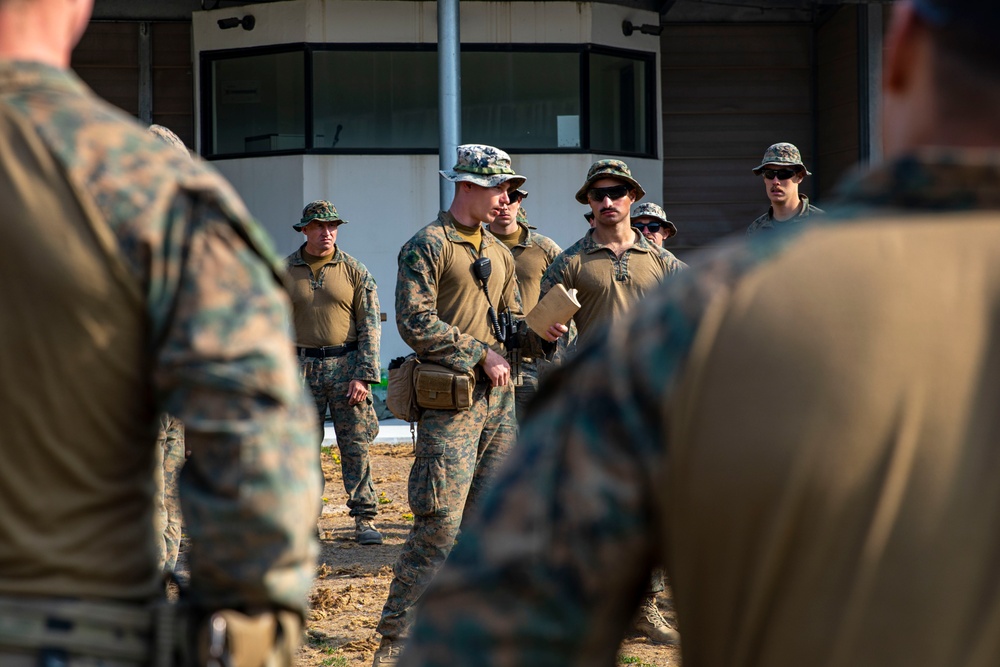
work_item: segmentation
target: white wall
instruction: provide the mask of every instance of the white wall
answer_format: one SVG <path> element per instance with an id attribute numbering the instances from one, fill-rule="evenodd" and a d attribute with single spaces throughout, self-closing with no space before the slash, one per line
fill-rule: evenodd
<path id="1" fill-rule="evenodd" d="M 220 160 L 213 163 L 236 187 L 255 216 L 271 234 L 280 253 L 287 255 L 304 239 L 291 229 L 306 202 L 329 198 L 350 223 L 340 228 L 338 245 L 365 264 L 378 282 L 382 311 L 387 314 L 382 341 L 382 364 L 408 351 L 396 331 L 393 304 L 398 249 L 415 231 L 435 218 L 438 211 L 437 155 L 389 156 L 286 156 Z M 195 63 L 203 51 L 300 42 L 391 43 L 436 41 L 436 3 L 341 0 L 295 0 L 193 13 Z M 659 52 L 659 39 L 636 32 L 626 39 L 620 25 L 625 18 L 636 24 L 658 22 L 658 14 L 614 5 L 567 2 L 466 2 L 461 4 L 461 38 L 468 43 L 597 43 L 626 49 Z M 516 155 L 512 155 L 514 170 L 527 177 L 528 198 L 523 202 L 531 224 L 565 248 L 580 238 L 589 226 L 581 215 L 589 209 L 573 199 L 593 161 L 608 156 L 591 154 L 553 155 Z M 662 164 L 659 159 L 629 160 L 633 174 L 646 190 L 648 201 L 662 201 Z M 253 13 L 257 22 L 254 31 L 218 29 L 217 19 Z"/>

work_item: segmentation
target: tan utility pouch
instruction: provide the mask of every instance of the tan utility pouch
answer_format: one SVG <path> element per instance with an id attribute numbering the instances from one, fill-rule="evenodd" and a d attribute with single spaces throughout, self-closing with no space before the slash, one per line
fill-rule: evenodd
<path id="1" fill-rule="evenodd" d="M 388 374 L 386 398 L 386 405 L 396 418 L 409 422 L 414 422 L 419 419 L 420 413 L 416 400 L 414 370 L 420 363 L 414 355 L 410 355 L 398 366 L 394 368 L 390 367 Z"/>
<path id="2" fill-rule="evenodd" d="M 225 667 L 292 667 L 302 630 L 301 621 L 297 615 L 289 611 L 266 612 L 250 616 L 234 610 L 222 610 L 214 612 L 200 633 L 198 665 Z"/>
<path id="3" fill-rule="evenodd" d="M 420 363 L 414 370 L 414 383 L 417 406 L 426 409 L 451 410 L 467 410 L 471 407 L 474 388 L 476 383 L 475 376 L 472 372 L 456 371 L 440 365 L 431 363 Z"/>

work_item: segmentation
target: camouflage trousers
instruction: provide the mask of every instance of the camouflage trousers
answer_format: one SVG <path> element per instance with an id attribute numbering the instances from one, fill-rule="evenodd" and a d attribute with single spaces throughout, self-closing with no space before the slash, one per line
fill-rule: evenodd
<path id="1" fill-rule="evenodd" d="M 405 636 L 412 622 L 412 609 L 448 556 L 458 536 L 463 518 L 482 496 L 514 444 L 515 436 L 513 386 L 493 387 L 485 380 L 479 380 L 475 388 L 472 407 L 466 411 L 442 410 L 424 410 L 419 422 L 414 462 L 408 480 L 408 501 L 415 520 L 393 570 L 394 576 L 377 630 L 384 638 L 395 639 Z"/>
<path id="2" fill-rule="evenodd" d="M 167 414 L 162 414 L 156 453 L 158 463 L 156 476 L 157 488 L 157 499 L 155 517 L 158 540 L 160 570 L 165 571 L 174 571 L 177 562 L 182 534 L 182 521 L 178 486 L 179 476 L 186 457 L 183 424 L 178 420 Z"/>
<path id="3" fill-rule="evenodd" d="M 328 409 L 333 422 L 341 460 L 342 475 L 350 516 L 375 517 L 377 513 L 377 499 L 372 481 L 369 448 L 377 435 L 379 427 L 370 392 L 365 400 L 353 406 L 349 405 L 347 395 L 350 381 L 354 378 L 356 352 L 351 351 L 340 357 L 317 359 L 302 357 L 301 362 L 304 376 L 314 399 L 321 427 Z"/>

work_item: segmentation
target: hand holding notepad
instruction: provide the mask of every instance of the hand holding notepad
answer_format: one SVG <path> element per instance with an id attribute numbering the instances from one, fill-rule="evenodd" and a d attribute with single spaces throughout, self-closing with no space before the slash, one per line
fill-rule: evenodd
<path id="1" fill-rule="evenodd" d="M 577 297 L 577 289 L 571 289 L 567 290 L 562 284 L 557 284 L 544 296 L 528 314 L 525 319 L 529 327 L 538 335 L 544 337 L 547 330 L 553 325 L 557 323 L 565 325 L 581 307 Z"/>

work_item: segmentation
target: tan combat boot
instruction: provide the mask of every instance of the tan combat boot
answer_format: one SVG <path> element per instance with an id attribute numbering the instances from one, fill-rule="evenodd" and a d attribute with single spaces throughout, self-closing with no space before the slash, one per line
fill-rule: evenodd
<path id="1" fill-rule="evenodd" d="M 661 614 L 656 603 L 655 595 L 649 595 L 643 600 L 635 626 L 635 631 L 644 636 L 654 643 L 673 645 L 679 644 L 679 633 L 670 627 Z"/>
<path id="2" fill-rule="evenodd" d="M 397 639 L 395 640 L 383 637 L 379 647 L 374 656 L 373 660 L 372 667 L 390 667 L 397 664 L 403 646 L 403 642 Z"/>
<path id="3" fill-rule="evenodd" d="M 378 531 L 372 519 L 360 516 L 355 516 L 356 526 L 356 534 L 355 538 L 358 543 L 362 545 L 377 545 L 382 544 L 383 540 L 382 534 Z"/>

